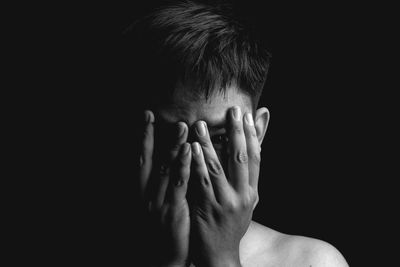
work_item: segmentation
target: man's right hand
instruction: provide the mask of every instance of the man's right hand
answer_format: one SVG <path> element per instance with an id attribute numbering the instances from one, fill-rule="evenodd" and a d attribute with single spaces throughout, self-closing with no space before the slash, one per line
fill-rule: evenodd
<path id="1" fill-rule="evenodd" d="M 190 223 L 188 203 L 186 199 L 187 186 L 190 174 L 191 154 L 191 148 L 190 144 L 186 143 L 188 135 L 188 128 L 185 123 L 179 122 L 177 126 L 178 130 L 176 135 L 175 144 L 169 152 L 167 162 L 158 167 L 153 163 L 154 143 L 154 124 L 155 120 L 154 115 L 151 111 L 145 111 L 145 125 L 140 162 L 139 180 L 143 203 L 149 224 L 148 233 L 152 247 L 154 257 L 148 261 L 150 266 L 186 266 L 189 250 L 189 241 Z"/>

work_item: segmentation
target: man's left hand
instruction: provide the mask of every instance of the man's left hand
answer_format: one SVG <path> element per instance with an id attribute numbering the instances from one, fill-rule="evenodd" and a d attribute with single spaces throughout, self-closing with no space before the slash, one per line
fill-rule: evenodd
<path id="1" fill-rule="evenodd" d="M 214 148 L 205 121 L 196 122 L 196 136 L 197 141 L 192 144 L 192 176 L 194 180 L 197 197 L 195 203 L 191 207 L 191 226 L 192 242 L 190 250 L 194 250 L 193 261 L 197 266 L 240 266 L 239 245 L 250 224 L 254 208 L 258 201 L 258 193 L 257 189 L 260 160 L 260 147 L 252 115 L 247 112 L 243 118 L 239 107 L 235 107 L 228 111 L 229 134 L 227 175 L 224 171 Z"/>

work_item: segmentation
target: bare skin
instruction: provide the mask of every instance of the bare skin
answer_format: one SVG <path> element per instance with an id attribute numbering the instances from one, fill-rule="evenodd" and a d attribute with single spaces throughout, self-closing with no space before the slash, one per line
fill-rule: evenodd
<path id="1" fill-rule="evenodd" d="M 154 261 L 149 261 L 149 266 L 270 266 L 334 266 L 339 267 L 348 266 L 342 255 L 332 246 L 322 241 L 305 237 L 291 236 L 280 233 L 251 220 L 253 210 L 258 201 L 258 185 L 260 161 L 260 148 L 268 125 L 269 113 L 265 107 L 252 112 L 250 98 L 234 87 L 228 88 L 225 96 L 217 93 L 210 99 L 194 97 L 182 87 L 177 90 L 171 102 L 155 111 L 146 111 L 147 121 L 141 159 L 141 171 L 139 176 L 142 189 L 143 203 L 147 208 L 149 224 L 149 238 L 154 239 Z M 162 132 L 156 125 L 173 125 L 175 132 L 173 140 L 162 140 L 173 144 L 158 165 L 155 160 L 157 129 Z"/>

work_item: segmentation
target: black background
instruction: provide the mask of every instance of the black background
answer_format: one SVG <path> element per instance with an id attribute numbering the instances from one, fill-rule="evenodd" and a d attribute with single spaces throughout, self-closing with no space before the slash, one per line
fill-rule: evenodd
<path id="1" fill-rule="evenodd" d="M 360 249 L 370 242 L 370 236 L 375 234 L 370 224 L 378 217 L 385 221 L 384 206 L 376 202 L 383 183 L 375 181 L 390 175 L 385 166 L 391 164 L 385 156 L 382 132 L 386 121 L 376 112 L 391 113 L 391 107 L 378 89 L 383 85 L 371 70 L 378 67 L 371 62 L 379 55 L 372 42 L 380 37 L 374 29 L 377 10 L 364 10 L 364 6 L 353 7 L 345 4 L 267 3 L 235 1 L 236 5 L 253 19 L 264 37 L 272 56 L 272 63 L 262 102 L 271 111 L 271 121 L 262 148 L 263 159 L 260 182 L 260 202 L 253 217 L 256 221 L 281 232 L 318 238 L 330 243 L 340 250 L 351 266 L 357 266 L 377 244 Z M 35 21 L 23 23 L 18 31 L 29 45 L 27 50 L 21 49 L 21 55 L 30 56 L 26 68 L 30 69 L 29 81 L 35 84 L 27 93 L 25 101 L 30 102 L 30 95 L 36 99 L 33 105 L 41 112 L 34 118 L 38 139 L 33 148 L 44 154 L 45 164 L 35 164 L 48 179 L 43 184 L 47 195 L 43 199 L 42 212 L 52 218 L 41 223 L 49 234 L 44 240 L 51 249 L 35 254 L 36 258 L 44 256 L 49 262 L 72 262 L 76 264 L 129 262 L 135 262 L 133 251 L 140 231 L 136 226 L 132 174 L 134 154 L 142 117 L 132 105 L 147 85 L 140 85 L 136 88 L 126 88 L 121 70 L 121 32 L 139 15 L 157 5 L 161 1 L 153 1 L 148 4 L 129 1 L 121 1 L 113 4 L 73 5 L 43 5 L 44 15 L 35 15 Z M 55 255 L 54 259 L 45 256 L 49 254 Z"/>

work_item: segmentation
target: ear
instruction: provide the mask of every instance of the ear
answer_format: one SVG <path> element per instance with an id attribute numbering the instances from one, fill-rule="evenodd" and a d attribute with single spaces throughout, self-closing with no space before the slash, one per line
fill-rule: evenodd
<path id="1" fill-rule="evenodd" d="M 266 133 L 270 117 L 270 115 L 269 111 L 266 107 L 262 107 L 256 110 L 255 119 L 255 125 L 256 131 L 260 146 L 261 147 L 265 134 Z"/>

